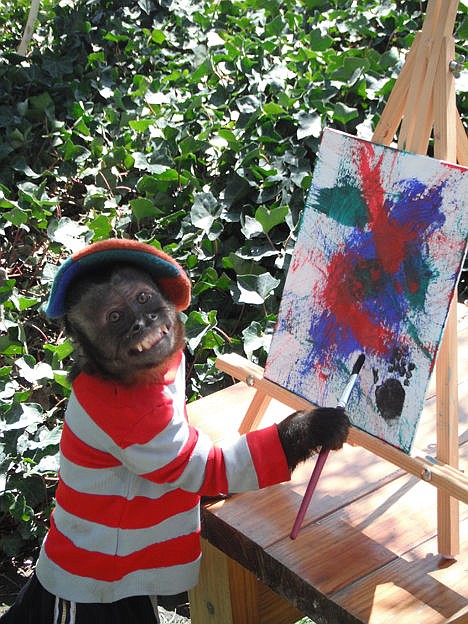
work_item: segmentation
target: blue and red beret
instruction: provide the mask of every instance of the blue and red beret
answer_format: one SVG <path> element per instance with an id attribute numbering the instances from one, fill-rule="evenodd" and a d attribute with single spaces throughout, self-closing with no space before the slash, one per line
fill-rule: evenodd
<path id="1" fill-rule="evenodd" d="M 73 287 L 73 281 L 77 278 L 97 271 L 105 265 L 117 263 L 126 263 L 146 270 L 153 278 L 161 290 L 176 307 L 180 311 L 186 309 L 190 305 L 191 287 L 190 280 L 180 265 L 170 256 L 164 252 L 148 244 L 133 240 L 121 239 L 109 239 L 94 243 L 73 254 L 60 267 L 55 276 L 51 289 L 45 312 L 51 318 L 59 318 L 65 314 L 65 302 L 68 289 Z"/>

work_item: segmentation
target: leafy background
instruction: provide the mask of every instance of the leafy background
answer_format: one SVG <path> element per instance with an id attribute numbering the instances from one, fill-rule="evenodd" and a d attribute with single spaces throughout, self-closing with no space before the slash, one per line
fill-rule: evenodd
<path id="1" fill-rule="evenodd" d="M 0 556 L 21 564 L 32 558 L 46 530 L 56 482 L 57 456 L 63 411 L 70 388 L 67 376 L 73 349 L 59 325 L 48 321 L 40 311 L 59 261 L 87 243 L 111 237 L 130 237 L 150 243 L 174 255 L 186 268 L 193 282 L 193 302 L 186 319 L 188 345 L 187 396 L 189 401 L 229 383 L 212 365 L 217 355 L 234 350 L 264 365 L 284 280 L 321 133 L 325 124 L 369 139 L 424 15 L 425 3 L 418 1 L 278 0 L 130 0 L 43 0 L 34 36 L 26 58 L 16 53 L 30 5 L 27 0 L 4 0 L 0 9 L 0 140 L 0 354 Z M 468 8 L 462 1 L 457 19 L 456 38 L 459 53 L 468 33 Z M 466 70 L 458 80 L 458 107 L 464 117 L 468 111 Z M 461 300 L 468 297 L 466 271 L 458 287 Z"/>

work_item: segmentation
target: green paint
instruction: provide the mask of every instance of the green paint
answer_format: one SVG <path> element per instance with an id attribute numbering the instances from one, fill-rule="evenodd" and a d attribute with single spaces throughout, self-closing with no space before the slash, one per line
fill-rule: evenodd
<path id="1" fill-rule="evenodd" d="M 368 220 L 368 213 L 366 205 L 361 193 L 360 189 L 353 185 L 344 184 L 336 187 L 320 189 L 317 195 L 317 200 L 314 206 L 316 210 L 325 214 L 339 223 L 346 226 L 362 228 L 365 226 Z"/>
<path id="2" fill-rule="evenodd" d="M 431 281 L 436 277 L 438 273 L 433 265 L 425 257 L 413 254 L 406 257 L 403 263 L 403 270 L 407 282 L 405 286 L 406 290 L 406 298 L 411 309 L 418 310 L 424 310 L 425 306 L 428 288 Z"/>

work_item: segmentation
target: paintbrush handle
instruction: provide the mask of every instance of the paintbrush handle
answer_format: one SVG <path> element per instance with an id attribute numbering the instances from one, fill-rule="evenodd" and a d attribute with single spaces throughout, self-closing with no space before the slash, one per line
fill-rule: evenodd
<path id="1" fill-rule="evenodd" d="M 306 490 L 293 526 L 290 536 L 291 539 L 295 539 L 300 529 L 311 500 L 329 453 L 329 449 L 322 449 L 319 454 Z M 339 399 L 337 406 L 345 409 L 348 400 L 357 378 L 357 374 L 352 374 L 345 389 Z"/>
<path id="2" fill-rule="evenodd" d="M 329 454 L 329 449 L 322 449 L 319 454 L 308 485 L 307 487 L 292 530 L 290 534 L 291 540 L 296 538 L 301 526 L 322 471 Z M 345 409 L 348 400 L 357 380 L 360 371 L 363 365 L 365 357 L 362 353 L 357 359 L 353 367 L 351 375 L 341 396 L 338 401 L 337 407 Z"/>
<path id="3" fill-rule="evenodd" d="M 291 539 L 295 539 L 299 531 L 308 508 L 323 468 L 327 459 L 329 453 L 329 449 L 322 449 L 319 454 L 317 460 L 302 501 L 291 532 L 290 537 Z"/>

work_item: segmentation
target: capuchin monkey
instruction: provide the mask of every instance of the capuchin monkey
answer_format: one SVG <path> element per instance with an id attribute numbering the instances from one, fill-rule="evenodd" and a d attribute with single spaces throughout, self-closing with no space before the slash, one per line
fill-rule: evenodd
<path id="1" fill-rule="evenodd" d="M 159 375 L 173 354 L 183 348 L 185 340 L 184 326 L 175 307 L 162 293 L 150 275 L 140 268 L 129 266 L 118 266 L 104 270 L 101 274 L 84 277 L 75 283 L 66 300 L 66 330 L 77 346 L 78 362 L 71 375 L 76 376 L 80 371 L 107 379 L 112 379 L 129 386 L 151 380 Z M 322 408 L 295 412 L 278 424 L 279 436 L 291 471 L 300 463 L 304 461 L 323 447 L 333 450 L 339 450 L 348 436 L 350 422 L 342 408 Z"/>
<path id="2" fill-rule="evenodd" d="M 295 467 L 320 448 L 339 449 L 348 436 L 349 422 L 343 409 L 320 408 L 294 413 L 279 423 L 215 445 L 208 436 L 189 424 L 185 410 L 184 326 L 179 315 L 190 303 L 190 283 L 182 268 L 166 254 L 136 241 L 108 240 L 93 244 L 64 262 L 53 283 L 46 313 L 52 318 L 61 318 L 76 347 L 77 361 L 60 444 L 61 454 L 56 503 L 34 572 L 9 611 L 0 618 L 1 624 L 55 624 L 59 622 L 115 624 L 158 624 L 157 596 L 172 595 L 187 591 L 197 584 L 201 554 L 200 533 L 200 498 L 258 489 L 289 480 Z M 121 256 L 143 259 L 141 263 L 127 263 Z M 115 265 L 115 253 L 119 254 L 119 263 Z"/>

